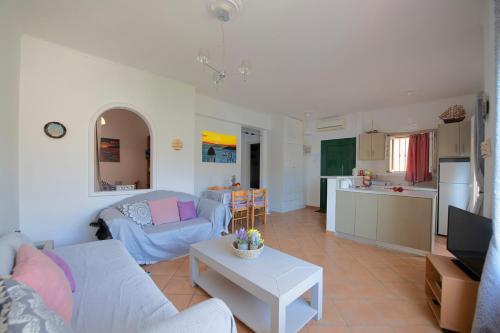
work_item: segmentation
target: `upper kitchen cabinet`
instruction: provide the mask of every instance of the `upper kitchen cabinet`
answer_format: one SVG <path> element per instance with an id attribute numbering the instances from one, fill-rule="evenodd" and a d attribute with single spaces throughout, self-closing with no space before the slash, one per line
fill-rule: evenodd
<path id="1" fill-rule="evenodd" d="M 386 158 L 386 134 L 382 133 L 373 133 L 372 135 L 371 133 L 372 141 L 372 152 L 373 150 L 372 160 L 385 160 Z"/>
<path id="2" fill-rule="evenodd" d="M 439 127 L 438 137 L 439 141 L 439 157 L 468 157 L 470 154 L 470 145 L 471 137 L 470 122 L 465 122 L 446 124 L 440 124 Z"/>
<path id="3" fill-rule="evenodd" d="M 386 146 L 385 140 L 387 135 L 384 133 L 371 133 L 369 134 L 361 134 L 359 137 L 359 160 L 385 160 L 386 156 L 385 152 Z"/>
<path id="4" fill-rule="evenodd" d="M 359 135 L 359 159 L 362 160 L 371 160 L 372 155 L 371 138 L 371 134 L 363 134 Z"/>

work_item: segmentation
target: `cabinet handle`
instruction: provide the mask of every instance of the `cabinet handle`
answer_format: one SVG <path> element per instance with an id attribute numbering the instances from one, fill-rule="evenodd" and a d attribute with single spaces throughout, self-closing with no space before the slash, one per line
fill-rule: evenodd
<path id="1" fill-rule="evenodd" d="M 455 144 L 455 152 L 458 153 L 459 152 L 458 149 L 458 144 Z"/>
<path id="2" fill-rule="evenodd" d="M 465 153 L 465 144 L 462 144 L 462 153 Z"/>

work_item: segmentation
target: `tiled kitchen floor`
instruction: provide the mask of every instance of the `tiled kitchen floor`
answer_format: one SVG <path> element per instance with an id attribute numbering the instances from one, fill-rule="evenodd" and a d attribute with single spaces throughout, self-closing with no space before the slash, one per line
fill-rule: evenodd
<path id="1" fill-rule="evenodd" d="M 354 333 L 367 332 L 379 333 L 384 332 L 398 332 L 413 333 L 440 332 L 425 300 L 424 283 L 424 258 L 362 244 L 336 237 L 333 233 L 325 232 L 325 214 L 316 213 L 312 207 L 283 214 L 273 212 L 265 226 L 260 224 L 256 226 L 262 233 L 267 245 L 324 267 L 324 312 L 322 321 L 311 321 L 301 332 L 350 332 Z M 158 263 L 144 268 L 152 273 L 152 277 L 158 286 L 179 310 L 207 299 L 207 295 L 199 288 L 192 288 L 189 283 L 189 272 L 187 256 L 176 260 Z M 446 254 L 444 237 L 436 240 L 436 254 Z M 248 328 L 238 321 L 238 332 L 252 332 Z"/>

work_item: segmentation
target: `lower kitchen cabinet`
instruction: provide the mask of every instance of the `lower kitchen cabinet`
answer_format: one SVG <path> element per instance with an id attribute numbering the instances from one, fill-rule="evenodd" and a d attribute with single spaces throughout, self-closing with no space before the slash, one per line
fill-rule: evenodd
<path id="1" fill-rule="evenodd" d="M 432 199 L 398 196 L 378 195 L 378 212 L 377 239 L 379 241 L 385 242 L 418 249 L 426 251 L 430 251 L 431 245 L 433 204 Z"/>
<path id="2" fill-rule="evenodd" d="M 336 192 L 335 230 L 341 233 L 383 243 L 387 243 L 424 251 L 431 251 L 434 199 L 394 195 L 340 191 Z"/>
<path id="3" fill-rule="evenodd" d="M 335 227 L 336 231 L 348 234 L 354 234 L 355 230 L 356 214 L 356 193 L 352 192 L 341 191 L 337 191 L 336 196 L 336 216 Z"/>
<path id="4" fill-rule="evenodd" d="M 378 208 L 378 201 L 377 199 L 378 195 L 360 193 L 356 193 L 356 208 L 355 225 L 354 232 L 356 236 L 362 237 L 370 239 L 376 239 L 377 233 L 377 220 L 378 216 L 377 212 Z"/>

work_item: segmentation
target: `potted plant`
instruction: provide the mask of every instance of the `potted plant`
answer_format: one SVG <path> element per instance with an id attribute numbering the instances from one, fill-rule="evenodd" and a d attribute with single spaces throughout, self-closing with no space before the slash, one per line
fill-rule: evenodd
<path id="1" fill-rule="evenodd" d="M 241 228 L 235 232 L 237 248 L 240 250 L 248 250 L 249 246 L 247 233 L 246 233 L 244 228 Z"/>
<path id="2" fill-rule="evenodd" d="M 238 188 L 242 185 L 240 183 L 236 181 L 236 175 L 232 175 L 231 180 L 231 187 L 234 189 Z"/>
<path id="3" fill-rule="evenodd" d="M 249 247 L 250 250 L 256 250 L 260 248 L 263 244 L 263 240 L 260 233 L 257 229 L 251 229 L 247 231 L 247 235 Z"/>
<path id="4" fill-rule="evenodd" d="M 247 231 L 243 228 L 241 228 L 234 233 L 235 239 L 232 245 L 233 253 L 237 256 L 244 259 L 253 259 L 259 257 L 264 249 L 264 242 L 259 231 L 255 229 L 251 229 Z"/>

